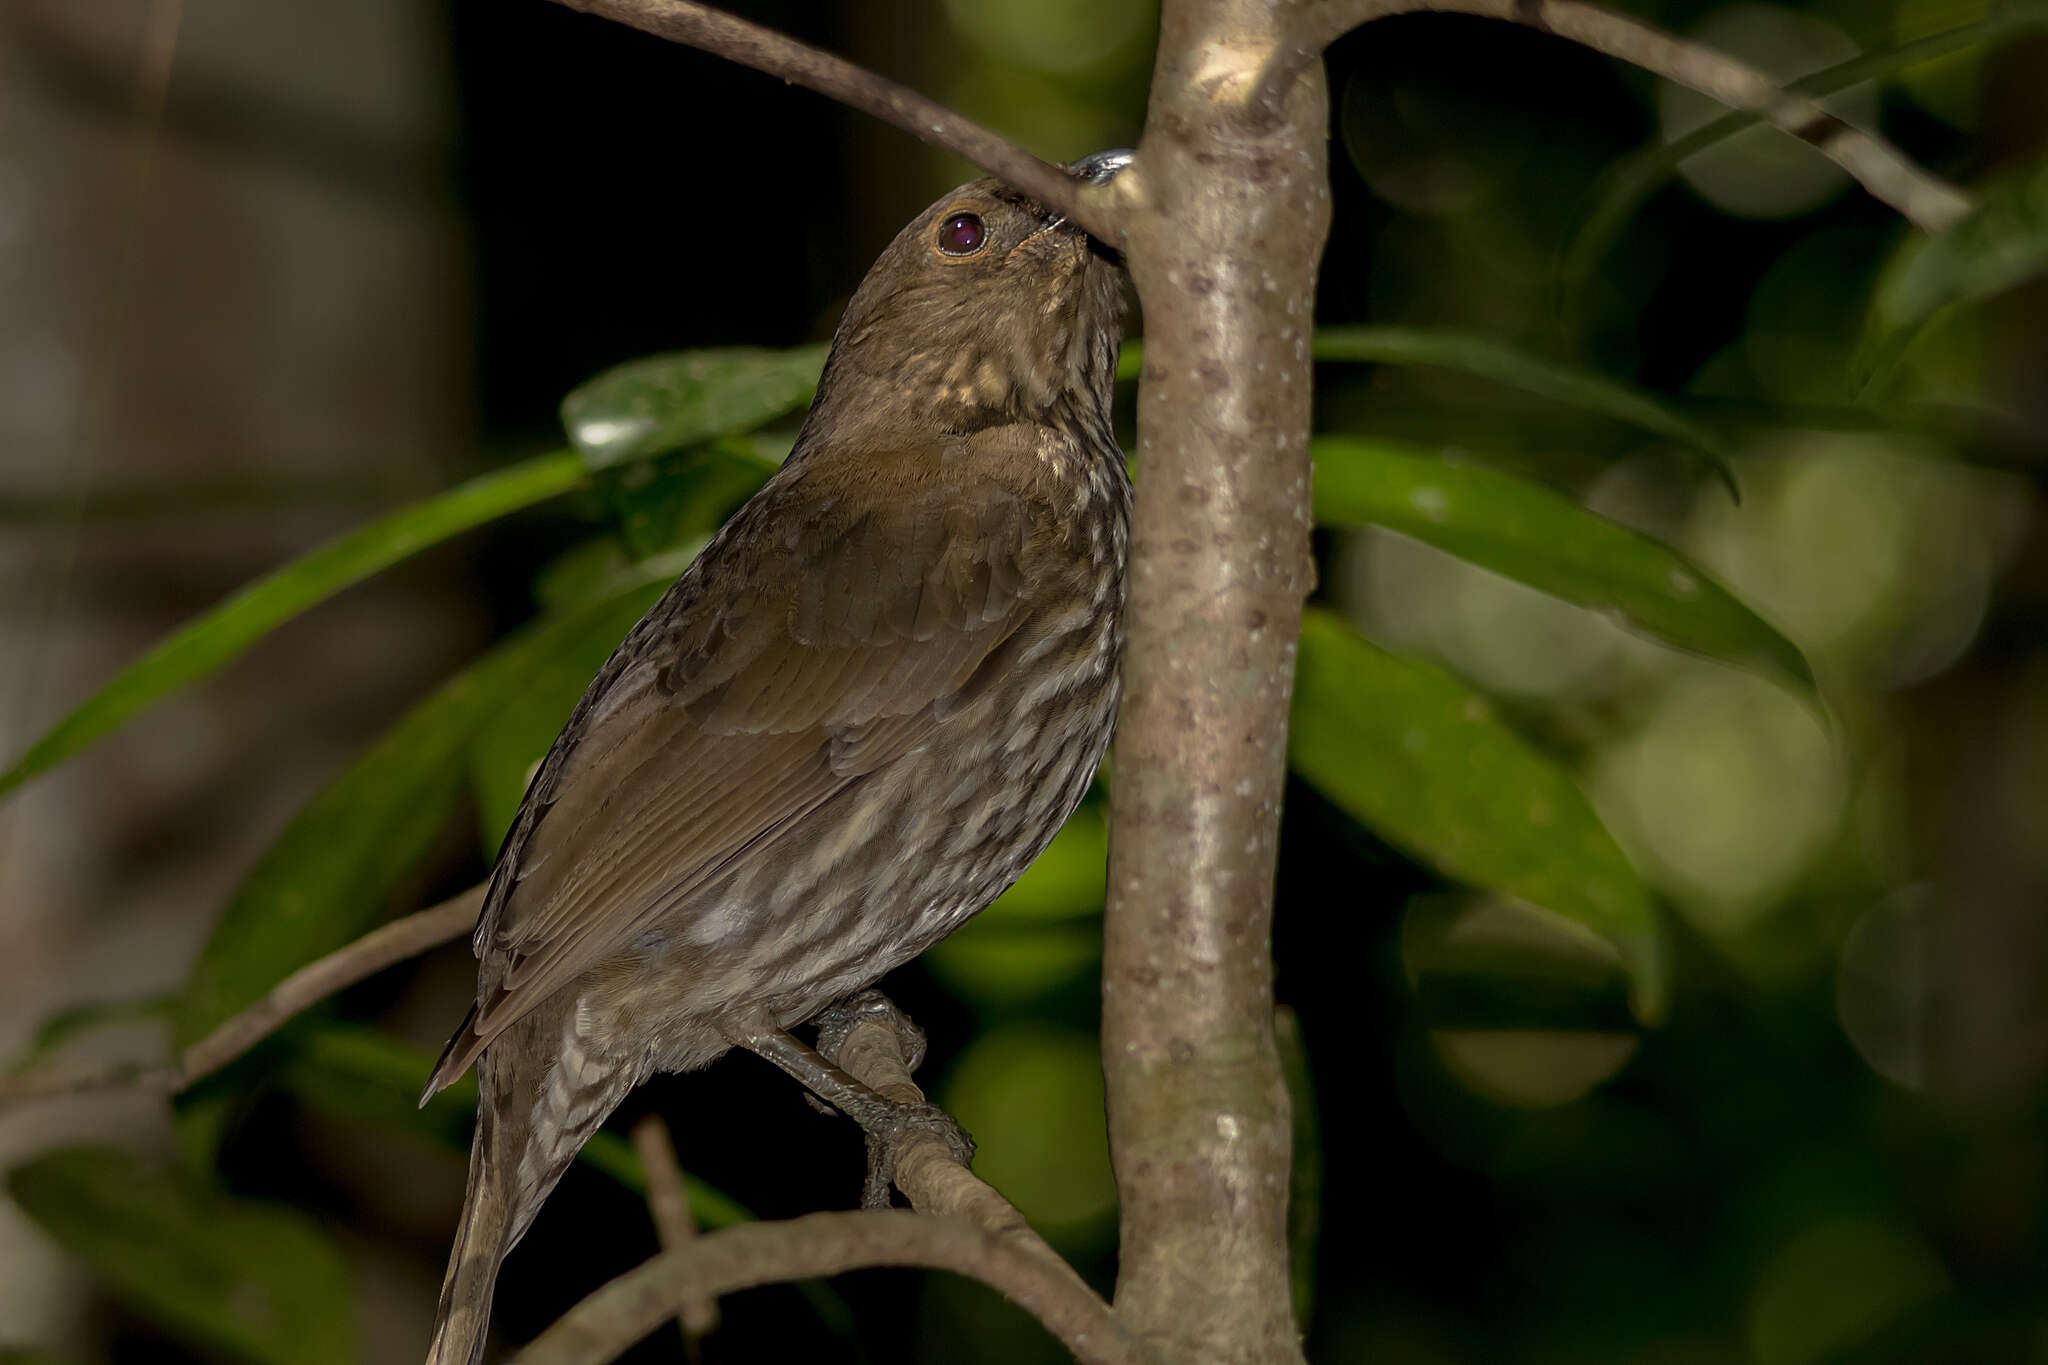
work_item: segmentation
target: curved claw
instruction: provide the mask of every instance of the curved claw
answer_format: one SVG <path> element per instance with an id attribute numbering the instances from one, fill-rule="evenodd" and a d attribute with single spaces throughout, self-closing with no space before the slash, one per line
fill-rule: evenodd
<path id="1" fill-rule="evenodd" d="M 910 1133 L 926 1133 L 939 1139 L 962 1166 L 970 1168 L 976 1144 L 962 1126 L 939 1106 L 928 1103 L 898 1105 L 867 1128 L 867 1169 L 863 1187 L 862 1208 L 881 1209 L 891 1208 L 897 1146 Z"/>
<path id="2" fill-rule="evenodd" d="M 878 1020 L 890 1026 L 897 1036 L 901 1059 L 906 1069 L 914 1073 L 925 1058 L 927 1047 L 926 1034 L 879 990 L 868 987 L 821 1011 L 815 1018 L 818 1029 L 817 1051 L 836 1066 L 840 1061 L 839 1053 L 853 1027 L 863 1021 Z"/>

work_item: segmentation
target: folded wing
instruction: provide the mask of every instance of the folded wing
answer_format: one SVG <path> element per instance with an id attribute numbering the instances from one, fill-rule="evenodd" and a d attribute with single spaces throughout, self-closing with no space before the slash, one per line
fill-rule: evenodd
<path id="1" fill-rule="evenodd" d="M 1071 566 L 1052 510 L 1013 481 L 944 471 L 936 452 L 862 461 L 863 496 L 850 496 L 845 471 L 797 471 L 770 484 L 657 608 L 581 705 L 530 790 L 498 868 L 476 937 L 488 989 L 434 1074 L 436 1088 L 459 1076 L 485 1045 L 539 1001 L 655 924 L 689 918 L 692 895 L 803 830 L 806 816 L 865 775 L 932 741 L 1074 597 Z"/>

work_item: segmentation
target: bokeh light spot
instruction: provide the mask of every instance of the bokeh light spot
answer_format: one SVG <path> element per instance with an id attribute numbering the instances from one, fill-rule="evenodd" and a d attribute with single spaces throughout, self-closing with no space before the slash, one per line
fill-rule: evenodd
<path id="1" fill-rule="evenodd" d="M 1592 783 L 1596 806 L 1651 880 L 1673 894 L 1696 924 L 1715 934 L 1740 930 L 1790 885 L 1839 822 L 1846 786 L 1829 737 L 1811 709 L 1761 678 L 1705 667 L 1667 693 L 1634 736 L 1607 748 L 1596 763 Z"/>
<path id="2" fill-rule="evenodd" d="M 1804 1365 L 1837 1358 L 1847 1349 L 1870 1340 L 1886 1327 L 1944 1292 L 1948 1277 L 1925 1245 L 1887 1224 L 1868 1219 L 1843 1219 L 1815 1225 L 1799 1233 L 1767 1262 L 1749 1306 L 1749 1337 L 1757 1365 Z"/>
<path id="3" fill-rule="evenodd" d="M 1371 529 L 1359 532 L 1338 567 L 1339 589 L 1353 603 L 1369 633 L 1397 647 L 1422 648 L 1486 689 L 1515 696 L 1545 697 L 1601 685 L 1612 677 L 1612 664 L 1627 635 L 1611 620 L 1495 574 L 1396 533 Z"/>
<path id="4" fill-rule="evenodd" d="M 1637 1039 L 1631 1034 L 1537 1029 L 1503 1029 L 1495 1030 L 1439 1030 L 1431 1036 L 1446 1063 L 1469 1085 L 1494 1101 L 1516 1107 L 1547 1108 L 1577 1100 L 1620 1070 L 1637 1048 Z"/>
<path id="5" fill-rule="evenodd" d="M 1911 442 L 1817 433 L 1784 437 L 1760 448 L 1760 458 L 1743 461 L 1742 476 L 1749 495 L 1740 509 L 1716 500 L 1703 503 L 1690 536 L 1699 558 L 1824 665 L 1897 686 L 1937 673 L 1967 648 L 1982 622 L 1995 572 L 2012 551 L 2028 505 L 2012 479 L 1914 452 Z"/>
<path id="6" fill-rule="evenodd" d="M 977 1139 L 976 1172 L 1016 1204 L 1033 1224 L 1052 1238 L 1087 1236 L 1115 1206 L 1116 1196 L 1109 1163 L 1100 1057 L 1094 1036 L 1033 1022 L 1003 1025 L 979 1038 L 950 1072 L 943 1089 L 943 1104 Z"/>
<path id="7" fill-rule="evenodd" d="M 1081 72 L 1114 58 L 1144 32 L 1152 7 L 1137 0 L 947 0 L 946 11 L 956 30 L 988 55 L 1006 64 L 1048 74 Z"/>

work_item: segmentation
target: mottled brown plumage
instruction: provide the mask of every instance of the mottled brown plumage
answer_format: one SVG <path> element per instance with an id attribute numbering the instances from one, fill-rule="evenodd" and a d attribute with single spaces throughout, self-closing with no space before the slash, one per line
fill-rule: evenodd
<path id="1" fill-rule="evenodd" d="M 853 296 L 793 454 L 630 634 L 590 687 L 538 772 L 499 859 L 476 932 L 479 1000 L 433 1073 L 429 1095 L 479 1059 L 482 1099 L 465 1210 L 451 1258 L 430 1365 L 473 1365 L 481 1356 L 496 1268 L 583 1143 L 628 1091 L 655 1071 L 696 1069 L 738 1044 L 802 1073 L 804 1049 L 783 1032 L 868 985 L 983 909 L 1038 855 L 1085 791 L 1107 742 L 1115 713 L 1130 492 L 1108 419 L 1121 312 L 1120 272 L 1086 236 L 994 181 L 976 181 L 944 197 L 896 237 Z M 1106 154 L 1076 168 L 1104 180 L 1124 163 Z M 864 1102 L 849 1106 L 868 1125 L 882 1111 Z"/>

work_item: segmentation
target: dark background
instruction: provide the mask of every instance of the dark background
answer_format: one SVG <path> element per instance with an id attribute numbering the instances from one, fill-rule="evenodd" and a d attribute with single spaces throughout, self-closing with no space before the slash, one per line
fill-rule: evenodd
<path id="1" fill-rule="evenodd" d="M 1321 427 L 1408 437 L 1529 471 L 1684 545 L 1813 655 L 1839 709 L 1833 732 L 1769 685 L 1649 645 L 1389 535 L 1319 534 L 1321 595 L 1381 640 L 1446 661 L 1579 773 L 1666 905 L 1678 986 L 1670 1020 L 1638 1035 L 1615 983 L 1520 989 L 1443 968 L 1445 935 L 1514 914 L 1438 879 L 1297 782 L 1284 825 L 1276 949 L 1279 998 L 1297 1014 L 1315 1077 L 1321 1188 L 1310 1358 L 1387 1365 L 1517 1362 L 2047 1361 L 2048 690 L 2039 458 L 2048 299 L 2037 284 L 1951 325 L 1914 362 L 1920 394 L 2014 411 L 2034 438 L 1914 437 L 1775 425 L 1744 437 L 1742 507 L 1635 433 L 1440 371 L 1324 367 Z M 189 0 L 160 112 L 135 69 L 159 7 L 17 5 L 0 35 L 9 337 L 5 653 L 14 747 L 138 647 L 272 563 L 379 509 L 560 441 L 560 397 L 604 366 L 656 350 L 823 340 L 864 267 L 899 225 L 970 169 L 800 90 L 533 0 L 370 6 L 352 17 Z M 1541 34 L 1437 15 L 1376 24 L 1331 52 L 1335 202 L 1318 321 L 1463 327 L 1706 405 L 1840 407 L 1872 283 L 1905 234 L 1890 212 L 1793 148 L 1749 141 L 1726 175 L 1780 186 L 1765 212 L 1676 178 L 1651 195 L 1583 281 L 1565 256 L 1615 163 L 1662 136 L 1652 81 Z M 284 630 L 255 657 L 0 814 L 0 1024 L 12 1041 L 58 1004 L 171 986 L 237 874 L 302 798 L 437 678 L 530 613 L 538 569 L 596 528 L 575 502 L 517 517 L 401 568 Z M 925 1077 L 984 1142 L 982 1166 L 1106 1290 L 1115 1238 L 1091 1052 L 1093 959 L 1012 928 L 1030 980 L 1002 988 L 1006 938 L 887 983 L 933 1040 Z M 1136 139 L 1155 16 L 1137 0 L 750 4 L 744 13 L 924 88 L 1056 160 Z M 460 1190 L 460 1155 L 257 1088 L 233 1117 L 220 1168 L 231 1189 L 313 1210 L 344 1239 L 378 1361 L 417 1354 Z M 850 1125 L 810 1113 L 784 1078 L 746 1057 L 648 1086 L 619 1117 L 663 1113 L 689 1170 L 770 1218 L 852 1202 L 861 1152 Z M 730 1297 L 706 1359 L 1056 1360 L 1029 1321 L 960 1281 L 877 1271 L 837 1281 L 857 1342 L 786 1288 Z M 1966 184 L 2040 157 L 2048 132 L 2040 40 L 1851 93 L 1911 155 Z M 655 1248 L 642 1203 L 579 1166 L 503 1271 L 496 1322 L 516 1343 Z M 0 1222 L 0 1340 L 117 1362 L 204 1359 L 81 1279 L 22 1219 Z M 1678 2 L 1628 8 L 1681 31 L 1702 23 L 1787 77 L 1972 17 L 1969 7 L 1871 0 L 1730 9 Z M 459 1016 L 469 962 L 458 947 L 352 991 L 340 1012 L 433 1046 Z M 162 1118 L 118 1102 L 0 1123 L 0 1156 L 87 1134 L 168 1148 Z M 422 878 L 422 897 L 468 885 L 485 866 L 463 831 Z M 630 1358 L 677 1359 L 666 1329 Z"/>

